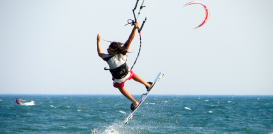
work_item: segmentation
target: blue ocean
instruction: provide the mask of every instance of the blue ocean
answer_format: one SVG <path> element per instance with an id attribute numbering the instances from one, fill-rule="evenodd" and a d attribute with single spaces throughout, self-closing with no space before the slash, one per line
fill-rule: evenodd
<path id="1" fill-rule="evenodd" d="M 273 133 L 273 96 L 195 96 L 175 95 L 171 96 L 159 95 L 150 95 L 139 108 L 130 121 L 126 124 L 123 122 L 130 112 L 130 101 L 121 95 L 0 95 L 0 134 L 22 133 L 29 134 L 33 133 L 37 134 L 46 133 L 66 133 L 121 134 L 147 134 L 151 133 L 186 134 L 239 134 L 243 133 L 252 134 L 269 134 Z M 19 97 L 25 105 L 17 105 L 15 101 Z M 133 97 L 137 98 L 141 96 L 136 95 Z"/>

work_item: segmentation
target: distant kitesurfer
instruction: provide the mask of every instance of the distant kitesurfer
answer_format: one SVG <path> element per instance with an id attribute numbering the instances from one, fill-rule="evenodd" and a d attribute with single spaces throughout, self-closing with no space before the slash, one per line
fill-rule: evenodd
<path id="1" fill-rule="evenodd" d="M 152 83 L 151 82 L 147 82 L 142 79 L 137 75 L 128 67 L 126 63 L 127 59 L 127 55 L 126 55 L 129 49 L 130 45 L 133 40 L 135 36 L 136 31 L 140 25 L 136 22 L 132 31 L 128 39 L 125 43 L 124 45 L 118 42 L 111 42 L 108 49 L 107 50 L 108 54 L 106 54 L 102 53 L 100 46 L 101 37 L 99 33 L 97 36 L 97 50 L 98 54 L 103 60 L 107 62 L 110 68 L 110 71 L 112 75 L 113 85 L 114 87 L 119 89 L 122 94 L 132 102 L 131 106 L 131 110 L 134 110 L 138 103 L 130 94 L 124 87 L 125 80 L 126 81 L 132 79 L 138 82 L 139 82 L 145 86 L 147 90 L 149 89 Z"/>
<path id="2" fill-rule="evenodd" d="M 16 102 L 18 105 L 22 105 L 23 104 L 19 101 L 23 99 L 20 99 L 16 98 Z"/>

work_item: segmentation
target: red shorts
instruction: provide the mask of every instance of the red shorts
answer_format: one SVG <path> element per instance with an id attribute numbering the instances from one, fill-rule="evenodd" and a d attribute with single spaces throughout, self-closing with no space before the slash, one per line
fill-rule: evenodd
<path id="1" fill-rule="evenodd" d="M 134 73 L 131 69 L 130 72 L 128 73 L 130 73 L 128 78 L 127 78 L 122 82 L 121 83 L 117 82 L 114 81 L 113 86 L 116 88 L 120 88 L 124 87 L 124 85 L 127 80 L 131 80 L 133 78 L 134 74 Z"/>

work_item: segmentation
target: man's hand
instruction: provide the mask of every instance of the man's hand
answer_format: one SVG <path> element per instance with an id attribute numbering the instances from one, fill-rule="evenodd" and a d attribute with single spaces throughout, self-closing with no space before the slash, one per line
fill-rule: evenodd
<path id="1" fill-rule="evenodd" d="M 100 42 L 101 40 L 100 32 L 97 36 L 97 42 Z"/>
<path id="2" fill-rule="evenodd" d="M 139 28 L 139 23 L 137 21 L 134 26 L 134 28 Z"/>

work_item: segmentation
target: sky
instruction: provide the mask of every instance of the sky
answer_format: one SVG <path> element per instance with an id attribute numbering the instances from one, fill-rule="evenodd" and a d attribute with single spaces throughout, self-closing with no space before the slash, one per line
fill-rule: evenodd
<path id="1" fill-rule="evenodd" d="M 147 15 L 148 20 L 142 30 L 142 45 L 139 58 L 133 70 L 139 76 L 146 81 L 153 81 L 160 71 L 166 75 L 159 81 L 153 90 L 151 94 L 166 95 L 269 95 L 273 95 L 273 7 L 273 1 L 269 0 L 250 1 L 246 0 L 205 0 L 199 1 L 206 5 L 210 12 L 210 16 L 206 24 L 199 28 L 193 29 L 203 21 L 205 12 L 201 5 L 182 6 L 191 1 L 181 0 L 169 1 L 171 0 L 155 0 L 151 8 L 152 0 L 146 0 L 144 4 L 146 7 L 142 9 L 138 19 L 141 24 Z M 133 27 L 129 25 L 125 26 L 128 19 L 133 19 L 132 10 L 135 6 L 136 0 L 101 0 L 97 1 L 83 0 L 28 0 L 24 1 L 18 0 L 0 0 L 0 94 L 120 94 L 119 90 L 113 87 L 110 73 L 103 68 L 109 66 L 97 55 L 96 37 L 99 32 L 104 40 L 126 42 Z M 138 95 L 143 93 L 147 90 L 143 85 L 131 80 L 126 82 L 125 87 L 131 94 Z M 128 53 L 128 66 L 132 65 L 135 60 L 139 47 L 139 36 L 136 35 Z M 105 54 L 110 42 L 102 41 L 100 46 Z"/>

